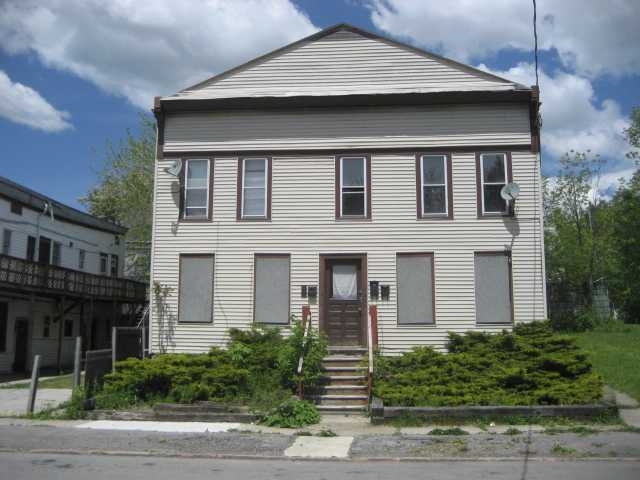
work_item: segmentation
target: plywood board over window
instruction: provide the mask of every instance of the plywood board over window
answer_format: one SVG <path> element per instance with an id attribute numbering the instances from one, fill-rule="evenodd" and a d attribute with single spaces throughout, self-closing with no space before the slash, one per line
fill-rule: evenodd
<path id="1" fill-rule="evenodd" d="M 474 261 L 475 273 L 475 286 L 476 320 L 477 324 L 508 324 L 513 322 L 512 282 L 511 267 L 511 255 L 507 252 L 476 252 Z"/>
<path id="2" fill-rule="evenodd" d="M 435 323 L 434 257 L 433 253 L 398 253 L 396 259 L 397 285 L 397 321 L 399 325 L 420 324 L 431 325 Z"/>
<path id="3" fill-rule="evenodd" d="M 288 324 L 290 313 L 290 254 L 256 254 L 254 258 L 254 319 L 255 323 L 272 324 Z"/>
<path id="4" fill-rule="evenodd" d="M 182 323 L 213 323 L 214 277 L 214 263 L 215 258 L 213 254 L 180 254 L 179 287 L 178 321 Z"/>

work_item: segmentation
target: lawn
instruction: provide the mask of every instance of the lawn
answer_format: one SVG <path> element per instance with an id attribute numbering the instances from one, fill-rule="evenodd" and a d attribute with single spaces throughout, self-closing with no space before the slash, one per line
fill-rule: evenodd
<path id="1" fill-rule="evenodd" d="M 576 335 L 577 342 L 588 355 L 595 369 L 603 378 L 605 383 L 640 400 L 640 325 L 618 324 L 612 328 L 602 329 L 581 333 Z"/>

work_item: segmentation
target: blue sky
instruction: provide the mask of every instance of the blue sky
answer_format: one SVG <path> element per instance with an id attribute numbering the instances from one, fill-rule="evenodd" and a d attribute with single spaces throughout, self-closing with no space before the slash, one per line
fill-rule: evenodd
<path id="1" fill-rule="evenodd" d="M 531 85 L 533 78 L 531 2 L 490 0 L 470 6 L 463 0 L 438 1 L 418 0 L 244 0 L 240 1 L 198 0 L 140 2 L 84 0 L 5 0 L 0 7 L 0 136 L 4 144 L 0 174 L 78 208 L 79 200 L 96 181 L 107 141 L 122 138 L 128 128 L 137 132 L 139 112 L 148 112 L 154 95 L 170 94 L 197 81 L 331 25 L 345 21 Z M 619 176 L 629 176 L 635 166 L 623 157 L 629 148 L 622 135 L 633 106 L 640 106 L 640 34 L 637 25 L 640 3 L 634 0 L 565 0 L 561 2 L 538 0 L 543 116 L 544 174 L 553 175 L 559 155 L 571 148 L 596 151 L 609 159 L 604 187 L 612 187 Z M 496 17 L 510 20 L 496 23 Z"/>

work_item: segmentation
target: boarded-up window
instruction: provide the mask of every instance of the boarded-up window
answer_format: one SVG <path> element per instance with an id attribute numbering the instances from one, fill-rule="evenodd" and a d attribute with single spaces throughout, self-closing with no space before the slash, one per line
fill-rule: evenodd
<path id="1" fill-rule="evenodd" d="M 255 322 L 269 324 L 285 324 L 289 323 L 290 263 L 290 255 L 255 255 L 255 282 L 254 289 L 255 293 L 254 316 Z"/>
<path id="2" fill-rule="evenodd" d="M 179 308 L 179 322 L 209 323 L 213 321 L 214 272 L 214 255 L 180 255 Z"/>
<path id="3" fill-rule="evenodd" d="M 397 272 L 397 302 L 398 324 L 433 324 L 435 320 L 434 309 L 433 254 L 398 254 L 396 262 Z"/>
<path id="4" fill-rule="evenodd" d="M 511 275 L 510 257 L 504 253 L 490 253 L 476 252 L 475 257 L 475 285 L 476 307 L 476 321 L 480 324 L 499 324 L 512 322 Z"/>

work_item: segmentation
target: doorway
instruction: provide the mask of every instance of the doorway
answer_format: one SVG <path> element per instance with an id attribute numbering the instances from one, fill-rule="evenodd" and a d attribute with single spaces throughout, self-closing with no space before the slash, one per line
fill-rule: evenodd
<path id="1" fill-rule="evenodd" d="M 363 346 L 366 332 L 367 291 L 366 284 L 366 255 L 362 254 L 355 255 L 320 255 L 320 329 L 328 338 L 330 346 Z"/>
<path id="2" fill-rule="evenodd" d="M 24 372 L 26 369 L 26 364 L 28 351 L 29 329 L 29 323 L 27 318 L 16 318 L 15 325 L 15 344 L 13 370 L 16 372 Z"/>
<path id="3" fill-rule="evenodd" d="M 40 236 L 39 240 L 38 257 L 38 262 L 41 264 L 47 265 L 50 263 L 51 253 L 51 240 L 46 237 Z"/>

